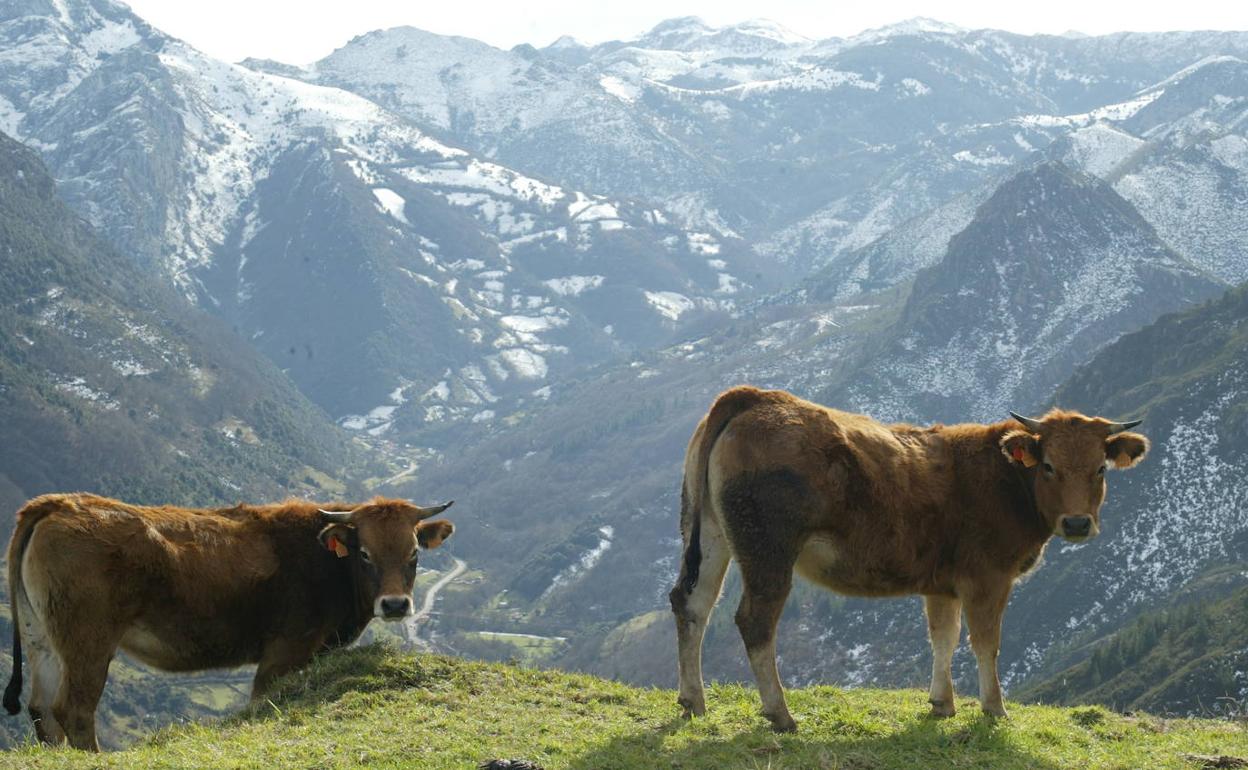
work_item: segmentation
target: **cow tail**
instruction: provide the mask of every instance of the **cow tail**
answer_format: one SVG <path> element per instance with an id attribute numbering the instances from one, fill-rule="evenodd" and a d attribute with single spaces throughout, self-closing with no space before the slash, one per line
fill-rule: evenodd
<path id="1" fill-rule="evenodd" d="M 681 524 L 686 540 L 680 586 L 686 594 L 692 593 L 698 581 L 702 556 L 700 540 L 701 522 L 709 496 L 709 459 L 715 443 L 733 418 L 752 407 L 767 400 L 766 392 L 750 387 L 737 387 L 723 393 L 715 402 L 695 433 L 687 454 L 682 492 Z"/>
<path id="2" fill-rule="evenodd" d="M 18 613 L 19 597 L 24 590 L 21 574 L 21 566 L 26 549 L 34 530 L 34 526 L 51 510 L 49 506 L 31 503 L 17 513 L 17 525 L 9 545 L 8 554 L 8 578 L 11 619 L 13 627 L 12 670 L 11 676 L 3 696 L 3 706 L 9 715 L 19 714 L 21 708 L 20 700 L 23 686 L 21 632 Z"/>

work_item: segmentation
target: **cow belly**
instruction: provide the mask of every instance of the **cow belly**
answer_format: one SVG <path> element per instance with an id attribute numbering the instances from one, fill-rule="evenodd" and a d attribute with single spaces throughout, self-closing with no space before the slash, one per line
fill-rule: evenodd
<path id="1" fill-rule="evenodd" d="M 256 662 L 259 652 L 238 644 L 238 640 L 219 639 L 212 633 L 196 633 L 197 629 L 186 626 L 178 627 L 172 624 L 158 627 L 144 624 L 136 624 L 123 636 L 120 646 L 128 654 L 146 664 L 167 671 L 194 671 L 215 668 L 232 667 Z"/>
<path id="2" fill-rule="evenodd" d="M 809 538 L 800 552 L 795 567 L 796 572 L 811 582 L 840 593 L 868 597 L 900 596 L 918 592 L 922 589 L 909 570 L 904 569 L 890 559 L 871 554 L 868 550 L 844 543 L 825 535 L 816 535 Z"/>

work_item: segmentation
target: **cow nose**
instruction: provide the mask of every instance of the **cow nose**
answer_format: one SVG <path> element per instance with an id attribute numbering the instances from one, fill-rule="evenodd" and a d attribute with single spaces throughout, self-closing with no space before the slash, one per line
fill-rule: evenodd
<path id="1" fill-rule="evenodd" d="M 409 597 L 394 597 L 383 597 L 380 601 L 380 607 L 383 616 L 389 618 L 407 616 L 411 606 L 411 601 Z"/>
<path id="2" fill-rule="evenodd" d="M 1080 516 L 1078 517 L 1068 517 L 1064 518 L 1062 523 L 1063 529 L 1063 534 L 1068 537 L 1085 537 L 1090 533 L 1092 521 L 1090 516 Z"/>

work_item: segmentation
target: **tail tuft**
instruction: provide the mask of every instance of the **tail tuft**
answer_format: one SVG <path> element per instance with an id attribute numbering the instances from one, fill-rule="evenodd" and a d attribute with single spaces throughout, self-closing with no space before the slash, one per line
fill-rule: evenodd
<path id="1" fill-rule="evenodd" d="M 681 586 L 686 594 L 692 594 L 698 580 L 700 572 L 700 565 L 702 558 L 700 544 L 700 516 L 692 515 L 689 509 L 690 503 L 689 498 L 682 485 L 682 518 L 691 514 L 690 533 L 688 543 L 685 550 L 683 575 Z"/>
<path id="2" fill-rule="evenodd" d="M 3 705 L 8 714 L 15 715 L 21 711 L 20 699 L 23 685 L 21 638 L 16 610 L 16 600 L 14 600 L 12 608 L 13 636 L 12 661 L 12 673 L 3 697 Z"/>
<path id="3" fill-rule="evenodd" d="M 23 685 L 20 658 L 15 658 L 13 674 L 6 688 L 3 698 L 3 706 L 9 715 L 15 715 L 21 712 L 21 706 L 20 699 Z"/>

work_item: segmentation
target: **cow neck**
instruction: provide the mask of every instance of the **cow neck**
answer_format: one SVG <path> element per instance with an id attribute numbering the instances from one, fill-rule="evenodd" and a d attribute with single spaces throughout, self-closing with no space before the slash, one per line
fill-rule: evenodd
<path id="1" fill-rule="evenodd" d="M 1033 476 L 1036 470 L 1021 467 L 1006 459 L 1016 480 L 1023 490 L 1023 495 L 1029 510 L 1025 516 L 1037 527 L 1038 531 L 1047 532 L 1048 528 L 1039 510 L 1035 494 Z"/>
<path id="2" fill-rule="evenodd" d="M 357 576 L 358 565 L 353 562 L 356 557 L 353 555 L 345 560 L 338 560 L 346 573 L 345 586 L 350 601 L 344 609 L 331 636 L 326 642 L 325 647 L 331 649 L 348 645 L 357 639 L 372 618 L 373 612 L 371 602 L 366 601 L 362 591 L 362 583 Z"/>
<path id="3" fill-rule="evenodd" d="M 358 573 L 361 568 L 355 561 L 359 556 L 353 553 L 349 571 L 350 590 L 352 598 L 350 622 L 358 627 L 360 633 L 372 618 L 374 613 L 373 603 L 369 598 L 365 589 L 366 583 L 358 577 Z"/>

